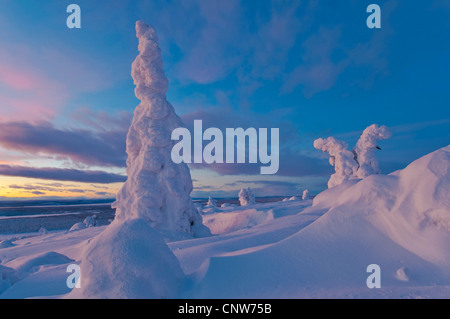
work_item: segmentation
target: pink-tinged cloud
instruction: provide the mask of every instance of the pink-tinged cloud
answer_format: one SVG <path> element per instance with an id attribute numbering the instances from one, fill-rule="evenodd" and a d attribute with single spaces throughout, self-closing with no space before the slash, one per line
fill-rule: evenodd
<path id="1" fill-rule="evenodd" d="M 28 178 L 52 180 L 81 182 L 88 183 L 105 183 L 103 184 L 111 183 L 124 182 L 127 177 L 123 175 L 101 171 L 70 169 L 64 169 L 49 167 L 51 168 L 39 168 L 20 166 L 0 165 L 0 175 L 11 176 L 18 176 Z"/>
<path id="2" fill-rule="evenodd" d="M 2 66 L 0 63 L 0 80 L 3 84 L 12 89 L 21 91 L 30 90 L 34 90 L 38 88 L 40 83 L 40 79 L 34 75 L 15 69 L 8 65 L 3 64 Z"/>
<path id="3" fill-rule="evenodd" d="M 40 72 L 31 69 L 27 69 L 19 63 L 13 64 L 0 60 L 0 121 L 23 119 L 31 120 L 48 119 L 52 117 L 68 98 L 68 91 L 59 83 L 50 79 Z"/>
<path id="4" fill-rule="evenodd" d="M 60 110 L 64 108 L 72 98 L 85 92 L 93 92 L 110 87 L 121 75 L 114 75 L 105 61 L 96 62 L 94 58 L 57 45 L 34 47 L 28 44 L 15 44 L 3 42 L 0 48 L 0 122 L 23 120 L 30 121 L 49 120 L 56 116 Z"/>
<path id="5" fill-rule="evenodd" d="M 22 122 L 9 122 L 7 123 L 0 123 L 0 145 L 5 149 L 27 154 L 45 154 L 60 159 L 69 159 L 75 163 L 81 163 L 89 165 L 107 166 L 114 167 L 124 167 L 126 159 L 125 145 L 126 133 L 124 129 L 96 132 L 83 129 L 64 130 L 56 128 L 49 122 L 32 123 Z"/>

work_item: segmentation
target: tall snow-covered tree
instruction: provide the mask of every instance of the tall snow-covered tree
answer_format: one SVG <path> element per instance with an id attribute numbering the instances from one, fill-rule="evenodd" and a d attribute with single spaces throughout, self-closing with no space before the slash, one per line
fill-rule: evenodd
<path id="1" fill-rule="evenodd" d="M 98 235 L 87 243 L 82 252 L 80 265 L 81 275 L 81 288 L 72 290 L 68 298 L 117 298 L 121 299 L 152 298 L 176 298 L 183 284 L 185 277 L 178 260 L 167 245 L 158 229 L 181 232 L 197 235 L 205 227 L 201 222 L 201 217 L 195 208 L 189 195 L 192 188 L 190 173 L 186 165 L 177 165 L 171 162 L 170 151 L 171 144 L 170 135 L 171 129 L 182 124 L 172 107 L 166 100 L 167 80 L 163 73 L 161 56 L 154 29 L 139 20 L 136 25 L 140 53 L 132 65 L 132 74 L 136 87 L 136 95 L 141 101 L 135 112 L 132 124 L 127 137 L 127 168 L 128 178 L 120 191 L 114 204 L 117 208 L 115 220 Z"/>
<path id="2" fill-rule="evenodd" d="M 131 126 L 128 133 L 126 142 L 127 160 L 127 172 L 128 178 L 119 192 L 114 204 L 117 219 L 144 218 L 153 228 L 187 233 L 193 235 L 204 235 L 209 231 L 202 223 L 202 218 L 193 204 L 190 194 L 193 188 L 189 169 L 186 163 L 176 164 L 171 161 L 171 150 L 174 144 L 171 138 L 171 133 L 175 128 L 183 126 L 180 118 L 176 115 L 173 106 L 166 100 L 166 92 L 168 88 L 168 81 L 163 70 L 163 63 L 157 37 L 153 28 L 139 20 L 136 24 L 136 33 L 139 40 L 139 53 L 132 65 L 132 75 L 135 86 L 135 95 L 141 102 L 135 109 Z"/>

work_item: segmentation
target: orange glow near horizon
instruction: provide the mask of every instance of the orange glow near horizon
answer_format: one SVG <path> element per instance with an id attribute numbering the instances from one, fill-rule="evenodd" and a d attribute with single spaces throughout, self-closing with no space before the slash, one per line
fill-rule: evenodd
<path id="1" fill-rule="evenodd" d="M 113 198 L 123 183 L 103 184 L 57 181 L 18 177 L 0 176 L 0 199 L 11 198 L 11 199 L 18 198 L 36 198 L 36 199 L 48 197 L 63 197 L 68 198 L 72 197 L 103 198 Z"/>

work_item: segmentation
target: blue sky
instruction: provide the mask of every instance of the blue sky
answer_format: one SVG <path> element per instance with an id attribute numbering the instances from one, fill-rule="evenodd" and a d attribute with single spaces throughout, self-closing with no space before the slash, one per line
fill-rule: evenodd
<path id="1" fill-rule="evenodd" d="M 324 189 L 332 168 L 323 154 L 311 146 L 316 138 L 334 136 L 354 146 L 361 132 L 372 123 L 383 124 L 392 129 L 393 138 L 381 142 L 380 166 L 384 174 L 403 167 L 417 158 L 450 143 L 450 93 L 448 89 L 450 65 L 450 2 L 446 1 L 269 1 L 204 0 L 144 1 L 48 1 L 2 0 L 0 7 L 0 196 L 113 196 L 120 185 L 126 156 L 124 152 L 125 138 L 134 108 L 138 105 L 130 73 L 132 62 L 138 53 L 134 22 L 140 18 L 153 25 L 158 35 L 169 85 L 167 97 L 189 129 L 195 119 L 202 119 L 205 127 L 280 127 L 280 169 L 277 175 L 259 176 L 259 165 L 191 165 L 195 196 L 234 196 L 242 186 L 251 186 L 257 195 L 295 195 L 308 187 L 314 194 Z M 66 8 L 72 2 L 81 6 L 82 29 L 66 28 Z M 366 8 L 372 2 L 381 6 L 382 29 L 368 29 Z M 50 192 L 41 186 L 63 182 L 61 187 Z M 89 180 L 73 180 L 77 170 Z"/>

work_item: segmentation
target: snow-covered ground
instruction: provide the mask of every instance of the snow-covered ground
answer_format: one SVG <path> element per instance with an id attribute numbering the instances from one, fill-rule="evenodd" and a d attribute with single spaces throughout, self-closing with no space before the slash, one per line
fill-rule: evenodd
<path id="1" fill-rule="evenodd" d="M 322 192 L 312 200 L 293 200 L 244 206 L 208 207 L 203 208 L 203 223 L 211 230 L 212 236 L 195 239 L 186 235 L 178 237 L 163 233 L 184 274 L 182 278 L 177 273 L 178 287 L 167 296 L 186 298 L 450 298 L 450 145 L 415 161 L 404 169 L 388 175 L 372 175 L 362 180 L 354 179 Z M 99 226 L 71 232 L 59 231 L 0 242 L 0 298 L 58 298 L 73 297 L 66 285 L 68 264 L 81 263 L 88 242 L 112 226 Z M 366 271 L 369 264 L 378 264 L 381 270 L 381 288 L 369 289 L 365 283 L 370 274 Z M 110 268 L 125 266 L 118 261 L 117 265 L 106 265 Z M 81 286 L 87 280 L 81 273 Z"/>

